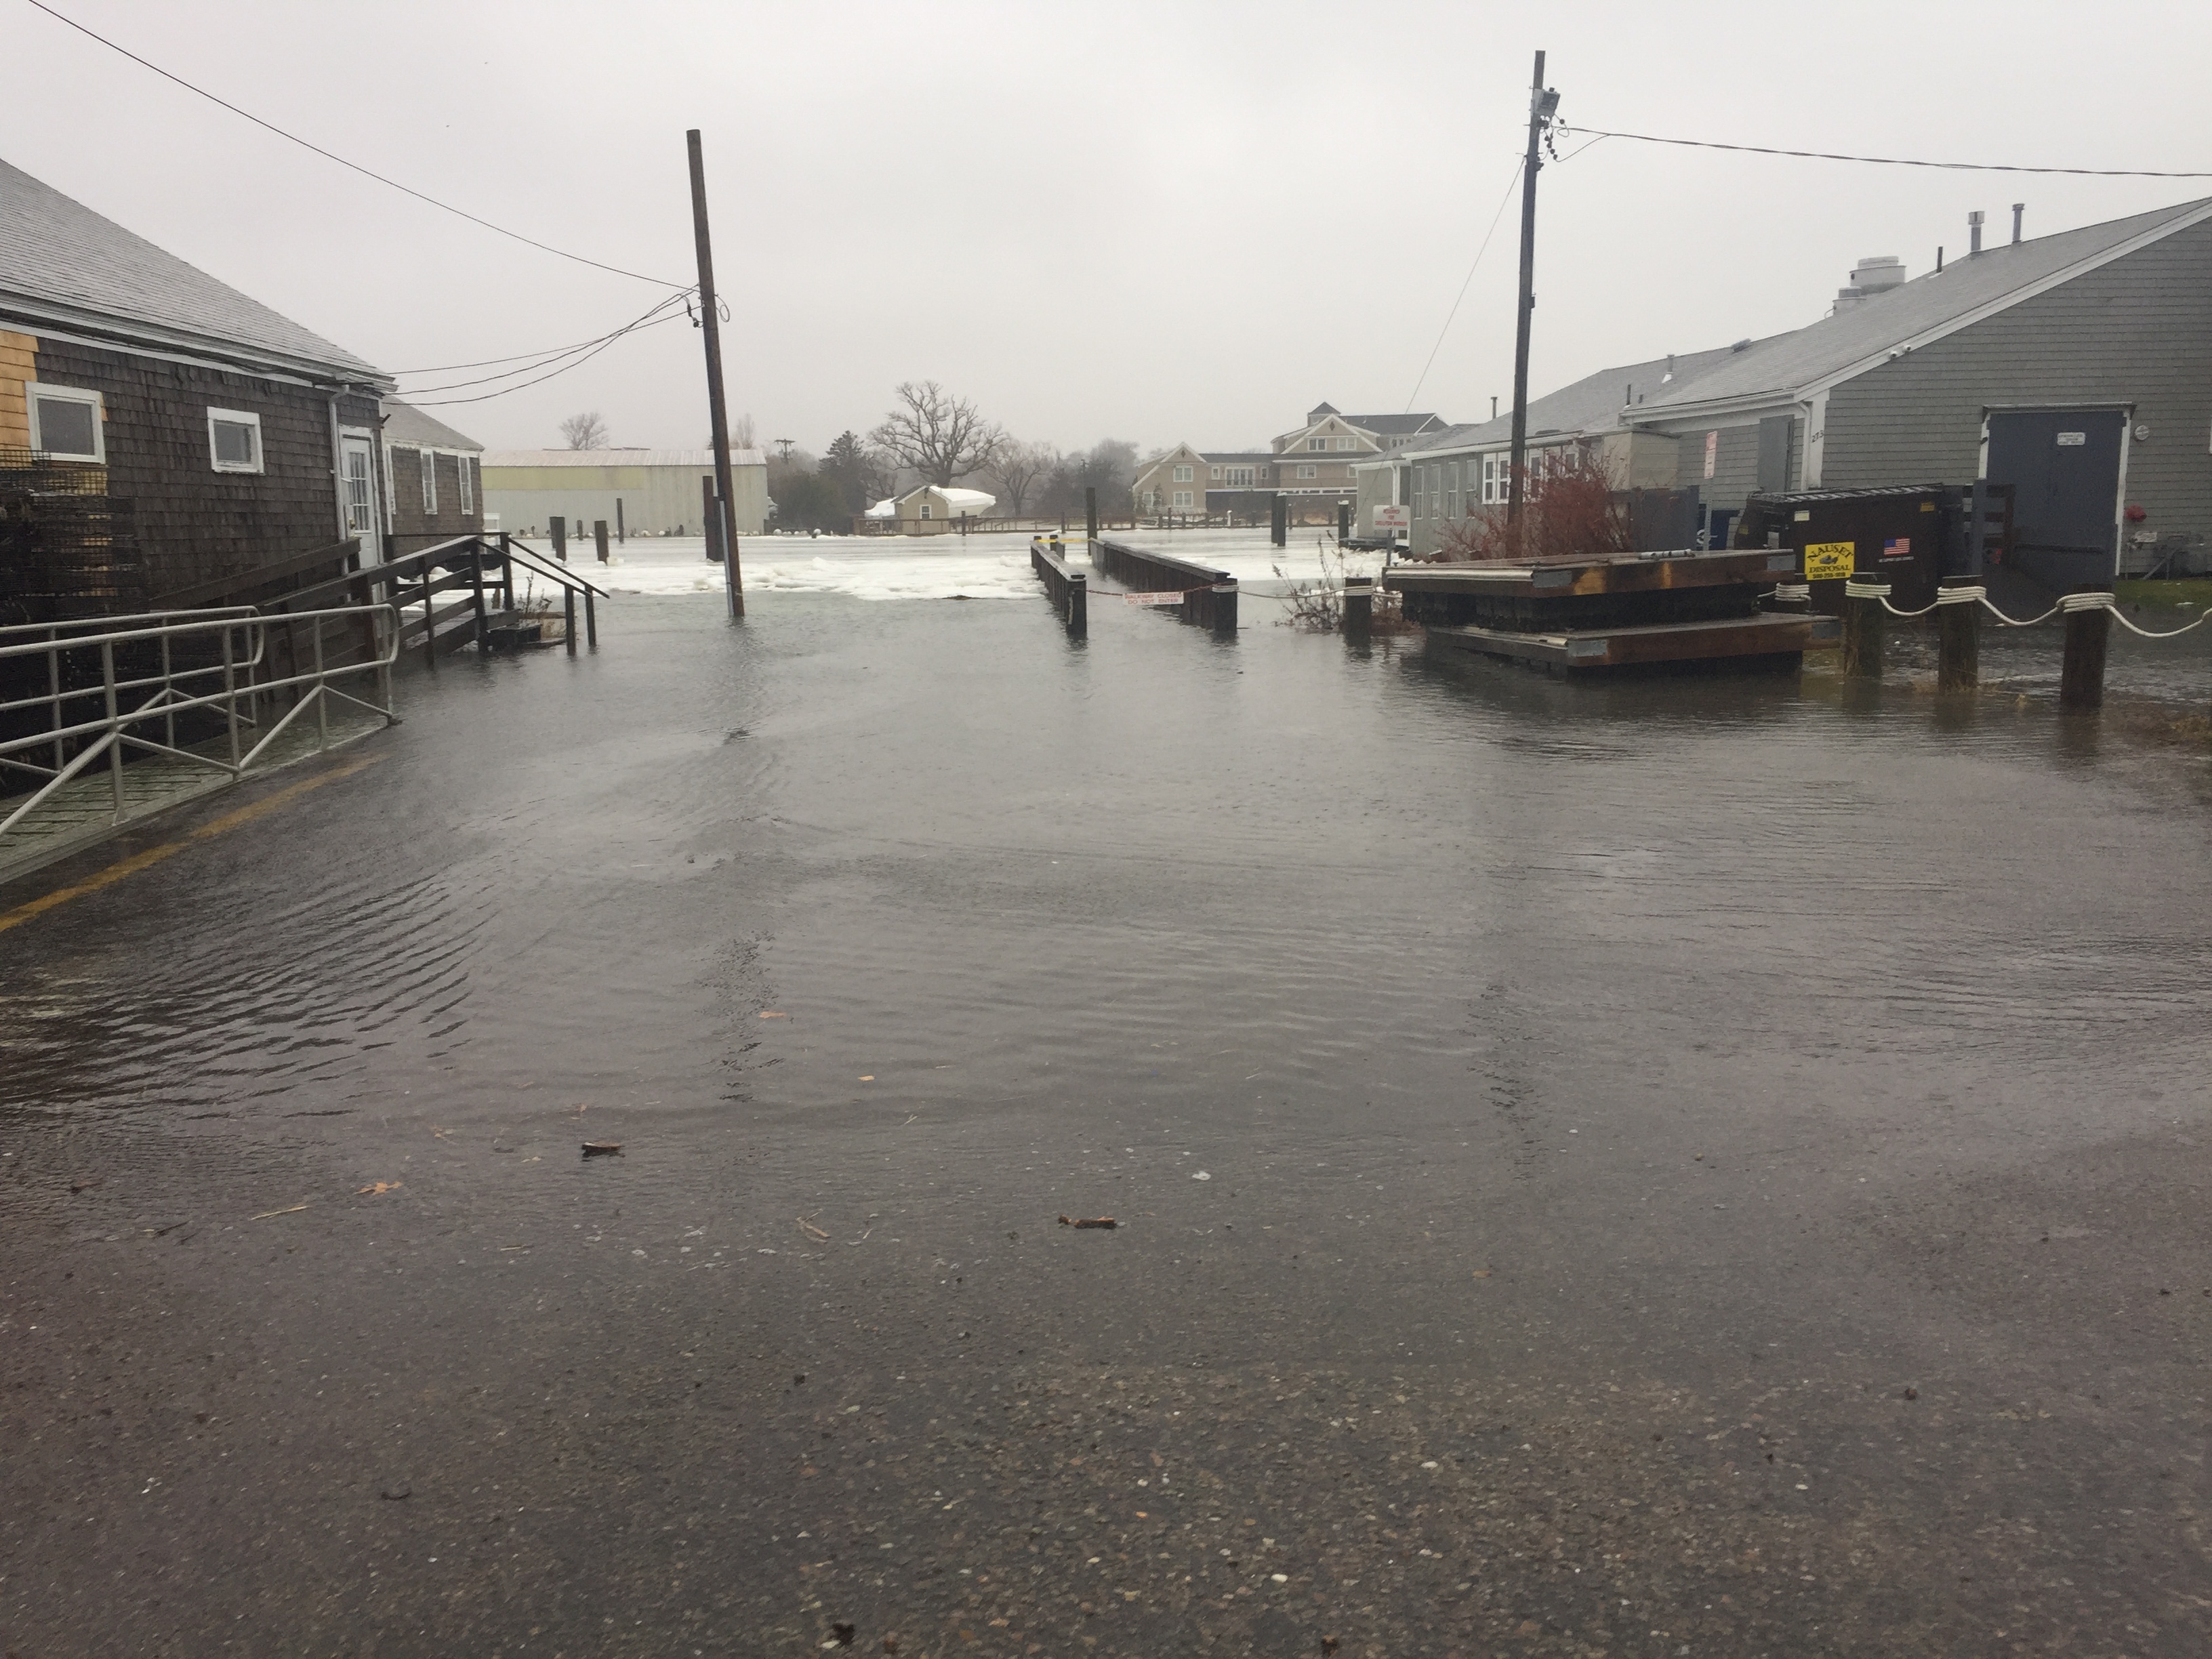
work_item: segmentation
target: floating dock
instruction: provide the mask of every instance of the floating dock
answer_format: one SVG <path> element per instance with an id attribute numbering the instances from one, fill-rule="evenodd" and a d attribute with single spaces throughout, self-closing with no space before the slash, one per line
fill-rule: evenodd
<path id="1" fill-rule="evenodd" d="M 1530 561 L 1398 565 L 1383 573 L 1382 586 L 1401 594 L 1407 619 L 1422 624 L 1435 644 L 1574 672 L 1632 667 L 1713 665 L 1778 669 L 1796 668 L 1804 651 L 1837 643 L 1836 619 L 1804 611 L 1762 610 L 1762 602 L 1778 585 L 1802 582 L 1799 553 L 1785 549 L 1662 551 Z"/>

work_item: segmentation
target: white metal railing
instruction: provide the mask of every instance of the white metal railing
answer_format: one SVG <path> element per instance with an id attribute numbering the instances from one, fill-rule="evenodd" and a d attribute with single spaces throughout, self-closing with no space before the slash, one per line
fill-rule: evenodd
<path id="1" fill-rule="evenodd" d="M 125 822 L 125 761 L 129 752 L 158 755 L 238 777 L 267 756 L 272 744 L 313 711 L 321 747 L 328 746 L 331 700 L 392 719 L 391 669 L 397 655 L 400 620 L 392 605 L 379 604 L 264 616 L 248 605 L 207 612 L 173 612 L 0 628 L 0 688 L 20 672 L 14 665 L 45 660 L 46 690 L 0 702 L 0 735 L 33 709 L 46 710 L 46 729 L 0 737 L 0 779 L 27 773 L 40 781 L 21 799 L 0 799 L 0 837 L 13 830 L 58 792 L 105 759 L 110 777 L 114 823 Z M 325 660 L 326 627 L 366 626 L 368 648 L 361 659 L 331 666 Z M 180 746 L 176 722 L 203 710 L 217 719 L 225 741 Z M 296 641 L 303 629 L 312 640 L 312 665 L 301 666 L 295 642 L 280 675 L 271 672 L 270 635 Z M 371 676 L 373 701 L 338 689 L 336 682 Z M 72 719 L 70 705 L 97 698 L 100 713 Z M 278 717 L 264 719 L 264 708 L 289 693 L 292 705 Z"/>

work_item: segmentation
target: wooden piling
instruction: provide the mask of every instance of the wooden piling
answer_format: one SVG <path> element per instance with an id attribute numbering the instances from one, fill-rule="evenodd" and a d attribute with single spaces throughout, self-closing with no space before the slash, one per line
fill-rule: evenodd
<path id="1" fill-rule="evenodd" d="M 1087 635 L 1087 576 L 1078 572 L 1069 576 L 1066 604 L 1066 627 L 1069 636 L 1080 637 Z"/>
<path id="2" fill-rule="evenodd" d="M 514 596 L 511 532 L 501 532 L 500 535 L 500 553 L 501 570 L 501 601 L 503 611 L 510 613 L 514 610 Z"/>
<path id="3" fill-rule="evenodd" d="M 550 515 L 548 520 L 550 538 L 556 558 L 564 562 L 567 559 L 566 520 L 564 515 Z"/>
<path id="4" fill-rule="evenodd" d="M 605 520 L 595 520 L 593 524 L 593 535 L 597 560 L 604 565 L 609 562 L 609 527 Z"/>
<path id="5" fill-rule="evenodd" d="M 2064 617 L 2064 646 L 2060 695 L 2060 708 L 2070 710 L 2095 710 L 2101 707 L 2112 613 L 2104 608 L 2084 608 L 2067 612 Z"/>
<path id="6" fill-rule="evenodd" d="M 471 554 L 473 598 L 476 623 L 476 644 L 480 655 L 488 650 L 489 620 L 483 570 L 484 549 L 480 538 L 472 547 Z"/>
<path id="7" fill-rule="evenodd" d="M 1273 498 L 1271 515 L 1271 539 L 1273 545 L 1280 548 L 1287 545 L 1288 507 L 1287 499 L 1279 494 Z"/>
<path id="8" fill-rule="evenodd" d="M 626 532 L 623 500 L 618 497 L 616 501 L 617 512 L 616 530 L 617 544 L 626 545 Z"/>
<path id="9" fill-rule="evenodd" d="M 1362 641 L 1371 635 L 1373 593 L 1373 579 L 1369 577 L 1346 577 L 1343 591 L 1341 627 L 1347 639 Z"/>
<path id="10" fill-rule="evenodd" d="M 1850 595 L 1847 591 L 1841 623 L 1842 669 L 1846 677 L 1880 679 L 1882 674 L 1884 635 L 1882 600 L 1880 597 Z"/>
<path id="11" fill-rule="evenodd" d="M 564 585 L 565 625 L 564 629 L 564 642 L 567 653 L 572 657 L 577 655 L 575 588 Z"/>
<path id="12" fill-rule="evenodd" d="M 1938 688 L 1942 690 L 1973 690 L 1978 683 L 1978 618 L 1981 608 L 1978 598 L 1946 600 L 1939 591 L 1937 617 L 1939 641 Z M 1970 579 L 1944 581 L 1943 591 L 1955 591 L 1980 586 Z"/>
<path id="13" fill-rule="evenodd" d="M 596 651 L 598 641 L 597 638 L 594 594 L 587 588 L 584 593 L 584 601 L 586 618 L 586 643 L 590 649 Z"/>

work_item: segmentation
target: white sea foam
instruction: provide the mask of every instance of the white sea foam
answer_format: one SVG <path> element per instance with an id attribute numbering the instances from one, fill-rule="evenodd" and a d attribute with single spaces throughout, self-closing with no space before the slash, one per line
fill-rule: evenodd
<path id="1" fill-rule="evenodd" d="M 741 571 L 747 592 L 837 593 L 864 599 L 1028 599 L 1038 592 L 1025 534 L 995 533 L 927 538 L 766 536 L 740 538 Z M 1274 549 L 1262 531 L 1126 532 L 1118 538 L 1226 571 L 1251 592 L 1276 592 L 1278 566 L 1292 580 L 1312 580 L 1320 574 L 1318 532 L 1293 532 L 1288 548 Z M 611 564 L 601 568 L 586 552 L 578 568 L 617 593 L 665 596 L 722 592 L 722 568 L 706 560 L 702 538 L 641 538 L 612 548 Z M 1355 556 L 1347 567 L 1354 574 L 1371 572 L 1380 561 L 1374 556 Z M 1084 568 L 1079 533 L 1071 544 L 1078 568 Z"/>

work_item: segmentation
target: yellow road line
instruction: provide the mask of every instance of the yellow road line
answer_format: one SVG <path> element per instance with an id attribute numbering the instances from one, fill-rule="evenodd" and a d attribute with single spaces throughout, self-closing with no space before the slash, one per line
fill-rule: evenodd
<path id="1" fill-rule="evenodd" d="M 105 888 L 184 850 L 192 842 L 211 838 L 266 814 L 325 784 L 357 773 L 383 758 L 373 755 L 295 782 L 248 805 L 222 814 L 191 831 L 180 839 L 143 850 L 77 883 L 58 890 L 0 915 L 0 932 L 6 932 L 70 901 Z"/>

